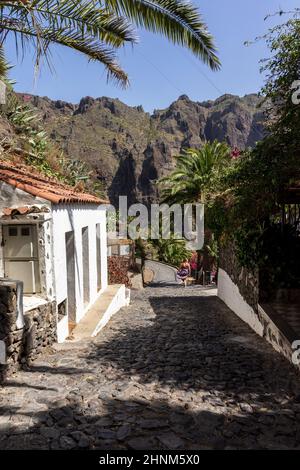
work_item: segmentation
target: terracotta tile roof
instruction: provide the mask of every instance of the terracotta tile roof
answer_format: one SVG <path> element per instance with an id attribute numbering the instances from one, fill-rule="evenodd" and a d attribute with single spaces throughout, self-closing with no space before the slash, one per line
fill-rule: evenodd
<path id="1" fill-rule="evenodd" d="M 0 161 L 0 181 L 3 181 L 34 196 L 42 198 L 55 204 L 72 203 L 108 204 L 108 201 L 86 193 L 76 191 L 75 189 L 56 180 L 51 178 L 48 178 L 27 166 L 10 162 Z"/>
<path id="2" fill-rule="evenodd" d="M 45 206 L 41 207 L 35 206 L 24 206 L 15 208 L 8 207 L 4 207 L 2 213 L 3 213 L 2 217 L 11 217 L 13 218 L 20 215 L 25 215 L 33 213 L 40 213 L 49 212 L 49 208 Z"/>

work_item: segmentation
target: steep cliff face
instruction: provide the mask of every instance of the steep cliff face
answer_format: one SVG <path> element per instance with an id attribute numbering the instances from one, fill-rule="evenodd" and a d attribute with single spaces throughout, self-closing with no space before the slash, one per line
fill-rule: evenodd
<path id="1" fill-rule="evenodd" d="M 254 144 L 263 137 L 263 111 L 258 108 L 259 98 L 253 94 L 241 98 L 231 95 L 224 95 L 214 101 L 193 102 L 185 95 L 181 96 L 165 110 L 157 110 L 151 115 L 144 112 L 142 106 L 130 107 L 118 100 L 104 97 L 95 99 L 88 97 L 83 98 L 78 105 L 39 97 L 26 95 L 25 99 L 38 109 L 51 138 L 60 145 L 70 158 L 85 160 L 93 169 L 98 179 L 105 183 L 111 202 L 116 203 L 119 195 L 126 194 L 130 203 L 138 201 L 150 202 L 158 197 L 155 181 L 174 167 L 174 156 L 187 147 L 199 147 L 207 140 L 227 141 L 229 145 L 243 149 Z"/>

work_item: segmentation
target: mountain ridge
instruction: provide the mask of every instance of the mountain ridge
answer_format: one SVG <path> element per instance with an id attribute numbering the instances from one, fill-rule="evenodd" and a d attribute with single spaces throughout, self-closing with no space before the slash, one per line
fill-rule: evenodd
<path id="1" fill-rule="evenodd" d="M 104 184 L 111 202 L 117 204 L 119 195 L 127 195 L 129 204 L 136 202 L 152 202 L 159 198 L 158 190 L 155 181 L 169 172 L 174 166 L 174 156 L 179 154 L 184 148 L 201 146 L 204 142 L 216 139 L 227 142 L 230 146 L 242 149 L 252 146 L 264 137 L 263 108 L 258 108 L 262 100 L 255 94 L 248 94 L 243 97 L 227 94 L 221 96 L 215 100 L 209 100 L 201 102 L 192 101 L 187 95 L 182 95 L 167 108 L 160 110 L 154 110 L 152 114 L 144 111 L 142 106 L 129 106 L 118 99 L 106 97 L 93 98 L 88 96 L 82 98 L 78 104 L 26 94 L 19 94 L 23 100 L 37 109 L 50 138 L 60 146 L 69 157 L 85 161 L 93 169 L 96 178 Z"/>

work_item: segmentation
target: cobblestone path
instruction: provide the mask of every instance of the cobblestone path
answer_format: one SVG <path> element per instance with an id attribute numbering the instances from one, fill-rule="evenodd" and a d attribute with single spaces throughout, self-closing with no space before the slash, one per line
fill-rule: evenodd
<path id="1" fill-rule="evenodd" d="M 71 342 L 55 346 L 36 361 L 29 370 L 18 372 L 0 392 L 0 449 L 20 448 L 25 449 L 185 449 L 300 448 L 300 377 L 286 361 L 242 322 L 215 296 L 215 292 L 195 287 L 181 288 L 154 288 L 132 293 L 132 303 L 130 307 L 119 312 L 95 339 L 77 343 Z"/>

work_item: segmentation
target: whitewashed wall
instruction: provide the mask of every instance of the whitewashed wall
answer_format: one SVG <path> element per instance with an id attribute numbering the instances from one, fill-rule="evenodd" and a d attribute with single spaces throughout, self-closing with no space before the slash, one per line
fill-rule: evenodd
<path id="1" fill-rule="evenodd" d="M 219 268 L 218 275 L 218 295 L 221 300 L 237 315 L 252 328 L 255 332 L 261 336 L 263 336 L 263 326 L 259 319 L 258 315 L 254 311 L 252 307 L 248 304 L 242 296 L 237 285 L 233 282 L 229 275 L 223 269 Z"/>
<path id="2" fill-rule="evenodd" d="M 74 231 L 75 243 L 75 285 L 76 307 L 76 323 L 82 318 L 91 304 L 93 304 L 97 297 L 107 286 L 107 250 L 106 227 L 106 210 L 93 204 L 84 204 L 64 205 L 60 204 L 52 206 L 53 226 L 53 249 L 55 280 L 56 299 L 58 304 L 64 300 L 67 296 L 67 274 L 66 259 L 65 232 Z M 89 231 L 89 272 L 90 294 L 90 304 L 84 307 L 83 294 L 83 271 L 82 246 L 82 228 L 88 227 Z M 97 267 L 96 262 L 97 258 L 96 243 L 96 224 L 100 224 L 101 264 L 101 291 L 97 291 Z"/>
<path id="3" fill-rule="evenodd" d="M 43 199 L 35 197 L 4 182 L 0 182 L 0 217 L 5 207 L 18 207 L 26 205 L 48 206 L 49 213 L 44 214 L 42 219 L 47 219 L 46 223 L 41 219 L 38 241 L 42 287 L 42 294 L 49 299 L 55 298 L 58 304 L 67 298 L 67 270 L 65 236 L 66 232 L 74 231 L 75 251 L 75 286 L 76 308 L 75 319 L 78 323 L 90 306 L 107 286 L 107 248 L 106 225 L 106 213 L 103 207 L 92 204 L 55 205 Z M 89 237 L 89 287 L 90 301 L 88 305 L 84 305 L 83 296 L 83 269 L 82 250 L 82 231 L 83 227 L 88 227 Z M 100 224 L 101 266 L 101 290 L 97 291 L 97 261 L 96 238 L 96 224 Z M 68 318 L 66 317 L 58 323 L 58 332 L 59 340 L 63 341 L 68 334 Z M 0 246 L 0 276 L 4 276 L 3 265 L 3 250 Z M 28 217 L 20 218 L 19 223 L 30 223 Z M 0 236 L 2 231 L 2 225 L 0 225 Z M 52 223 L 48 220 L 52 218 Z"/>

